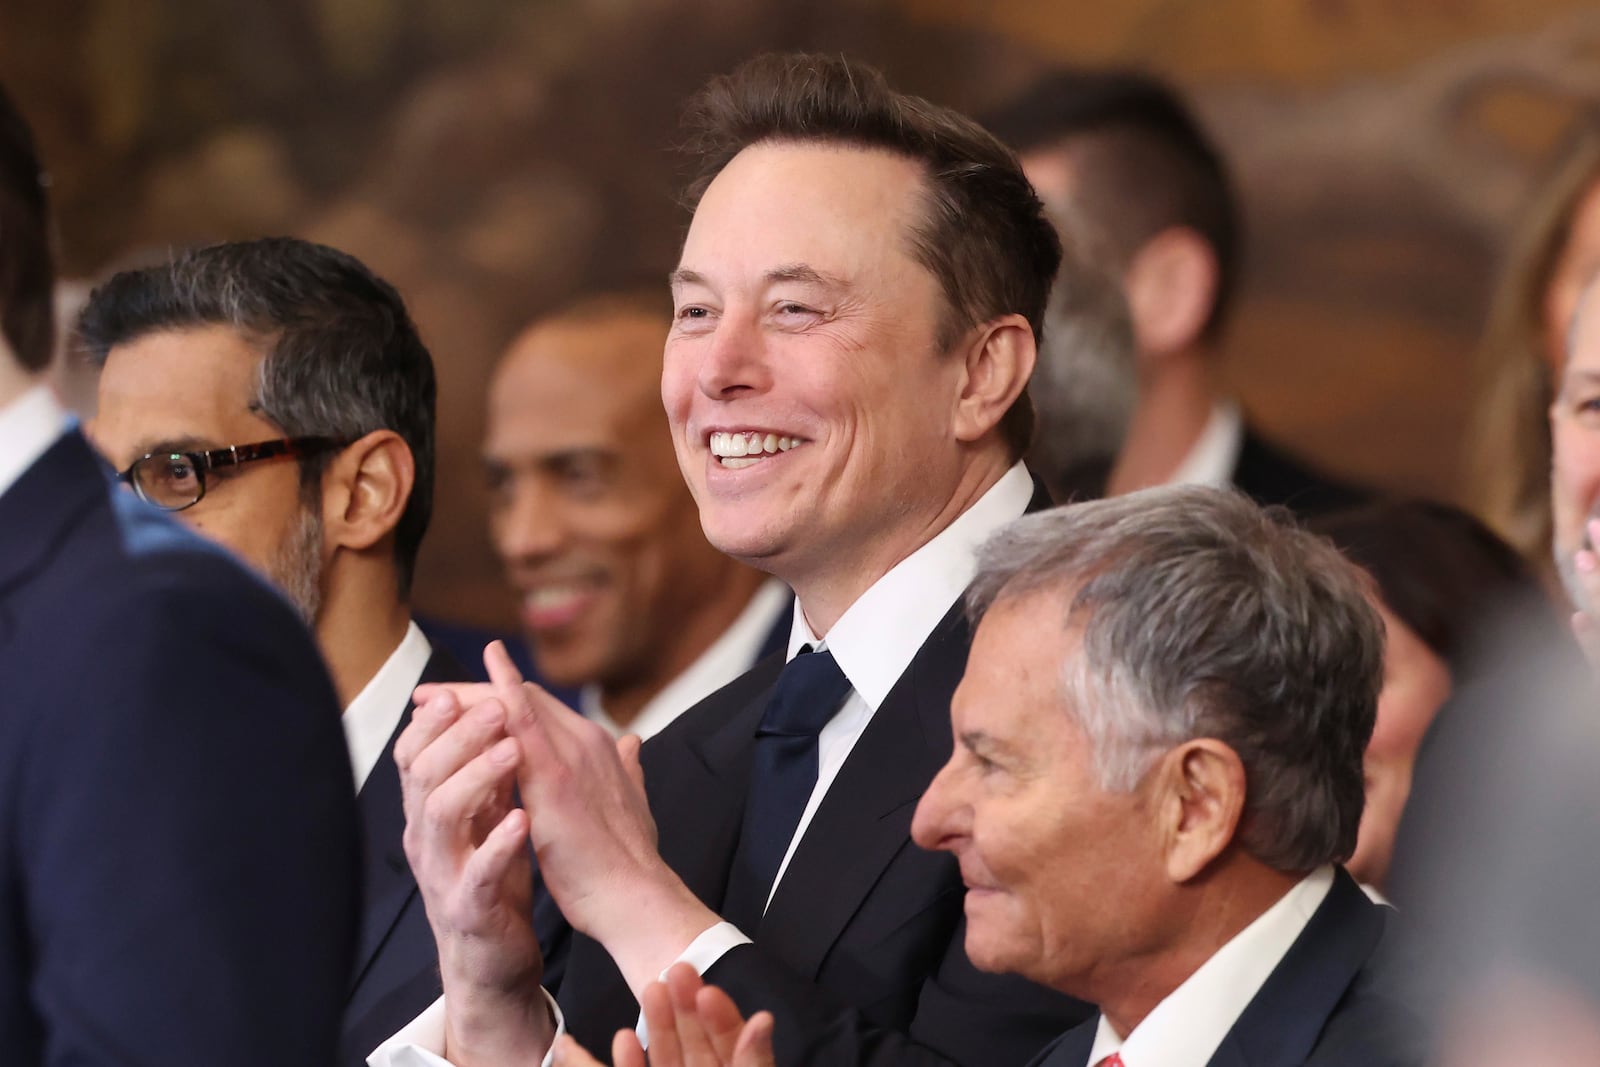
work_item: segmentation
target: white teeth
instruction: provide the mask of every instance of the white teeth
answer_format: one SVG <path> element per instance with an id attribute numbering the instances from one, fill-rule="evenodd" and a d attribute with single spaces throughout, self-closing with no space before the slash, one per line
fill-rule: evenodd
<path id="1" fill-rule="evenodd" d="M 564 583 L 540 587 L 526 594 L 525 601 L 533 610 L 547 610 L 564 606 L 583 593 L 582 587 L 576 584 Z"/>
<path id="2" fill-rule="evenodd" d="M 801 439 L 769 433 L 754 432 L 740 433 L 714 432 L 709 437 L 709 448 L 714 456 L 723 460 L 747 457 L 761 458 L 766 455 L 789 451 L 801 444 Z M 748 463 L 740 463 L 739 467 L 748 466 Z M 727 466 L 736 466 L 732 464 L 723 464 Z"/>

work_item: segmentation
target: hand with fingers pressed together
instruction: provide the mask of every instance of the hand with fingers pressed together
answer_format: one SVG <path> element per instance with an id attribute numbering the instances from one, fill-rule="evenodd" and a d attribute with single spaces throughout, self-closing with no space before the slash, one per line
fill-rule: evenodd
<path id="1" fill-rule="evenodd" d="M 539 1058 L 554 1032 L 537 991 L 544 965 L 531 920 L 532 875 L 526 846 L 527 814 L 513 801 L 520 748 L 505 732 L 506 710 L 493 685 L 419 687 L 413 721 L 396 741 L 406 820 L 404 847 L 421 892 L 438 947 L 441 976 L 457 1010 L 448 1015 L 446 1040 L 453 1056 L 461 1065 Z"/>
<path id="2" fill-rule="evenodd" d="M 572 927 L 605 945 L 636 992 L 644 990 L 703 931 L 718 921 L 657 855 L 655 825 L 646 802 L 636 737 L 617 740 L 520 676 L 502 645 L 494 643 L 484 652 L 490 683 L 427 686 L 416 692 L 420 713 L 396 745 L 407 814 L 406 848 L 440 946 L 440 965 L 446 997 L 446 1048 L 455 1064 L 538 1062 L 555 1033 L 537 992 L 543 964 L 531 921 L 531 880 L 526 843 L 531 840 L 546 888 Z M 649 925 L 635 922 L 641 910 L 653 916 Z"/>
<path id="3" fill-rule="evenodd" d="M 648 1059 L 636 1032 L 624 1029 L 616 1034 L 612 1050 L 615 1067 L 723 1067 L 775 1067 L 771 1043 L 773 1020 L 769 1012 L 759 1012 L 746 1022 L 726 992 L 704 983 L 694 969 L 686 964 L 676 964 L 667 973 L 664 981 L 649 984 L 640 998 L 644 1017 L 652 1037 Z M 563 1036 L 557 1044 L 553 1067 L 599 1067 L 599 1062 L 569 1036 Z"/>

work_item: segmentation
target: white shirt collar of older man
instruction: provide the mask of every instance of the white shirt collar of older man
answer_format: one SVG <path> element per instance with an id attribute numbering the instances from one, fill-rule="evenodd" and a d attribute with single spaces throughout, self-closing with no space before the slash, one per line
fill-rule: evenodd
<path id="1" fill-rule="evenodd" d="M 1332 888 L 1335 873 L 1330 865 L 1312 872 L 1207 960 L 1126 1036 L 1120 1038 L 1102 1014 L 1087 1066 L 1092 1067 L 1114 1053 L 1120 1054 L 1125 1067 L 1204 1067 L 1305 928 Z"/>
<path id="2" fill-rule="evenodd" d="M 1232 485 L 1243 441 L 1243 417 L 1239 406 L 1231 400 L 1219 400 L 1214 405 L 1203 430 L 1168 481 L 1168 485 L 1195 485 L 1223 488 Z"/>
<path id="3" fill-rule="evenodd" d="M 853 689 L 875 713 L 947 611 L 962 595 L 976 573 L 976 550 L 994 531 L 1025 513 L 1033 493 L 1032 479 L 1023 463 L 1018 462 L 963 514 L 875 582 L 841 616 L 822 641 L 814 635 L 797 604 L 788 647 L 789 660 L 806 644 L 828 648 Z"/>
<path id="4" fill-rule="evenodd" d="M 32 387 L 0 410 L 0 496 L 9 490 L 22 476 L 64 433 L 70 422 L 69 417 L 48 386 L 41 384 Z"/>
<path id="5" fill-rule="evenodd" d="M 400 643 L 343 712 L 342 721 L 354 775 L 355 788 L 359 792 L 386 749 L 390 738 L 410 703 L 410 698 L 432 654 L 431 645 L 417 624 L 411 621 Z"/>
<path id="6" fill-rule="evenodd" d="M 631 733 L 646 740 L 670 724 L 677 716 L 750 669 L 768 636 L 792 603 L 792 593 L 783 582 L 771 578 L 760 586 L 732 625 L 693 662 L 645 704 L 633 721 L 624 728 L 605 712 L 598 685 L 586 685 L 579 691 L 579 711 L 586 717 L 598 722 L 616 737 Z"/>

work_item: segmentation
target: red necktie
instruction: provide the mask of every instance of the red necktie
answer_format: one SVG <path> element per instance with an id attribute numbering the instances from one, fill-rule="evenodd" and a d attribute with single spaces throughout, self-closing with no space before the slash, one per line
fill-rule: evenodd
<path id="1" fill-rule="evenodd" d="M 1115 1052 L 1099 1061 L 1096 1067 L 1124 1067 L 1123 1061 L 1119 1053 Z"/>

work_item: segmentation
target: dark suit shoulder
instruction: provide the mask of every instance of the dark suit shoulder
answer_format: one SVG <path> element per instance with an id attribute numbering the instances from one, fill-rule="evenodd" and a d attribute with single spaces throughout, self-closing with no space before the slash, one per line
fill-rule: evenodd
<path id="1" fill-rule="evenodd" d="M 1418 1067 L 1432 1060 L 1434 1027 L 1422 981 L 1433 972 L 1418 939 L 1406 929 L 1403 918 L 1390 907 L 1374 905 L 1384 926 L 1377 945 L 1334 1008 L 1306 1063 L 1318 1067 Z"/>
<path id="2" fill-rule="evenodd" d="M 1373 494 L 1371 490 L 1342 480 L 1321 470 L 1264 437 L 1247 422 L 1233 476 L 1234 486 L 1263 506 L 1283 506 L 1301 516 L 1319 514 L 1355 506 L 1370 500 Z"/>
<path id="3" fill-rule="evenodd" d="M 785 661 L 784 652 L 765 657 L 745 672 L 690 707 L 643 745 L 641 757 L 647 767 L 664 759 L 667 752 L 699 741 L 727 726 L 729 717 L 755 705 L 775 683 Z"/>

